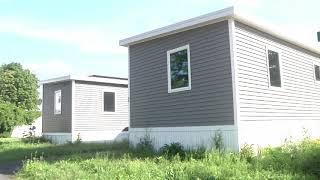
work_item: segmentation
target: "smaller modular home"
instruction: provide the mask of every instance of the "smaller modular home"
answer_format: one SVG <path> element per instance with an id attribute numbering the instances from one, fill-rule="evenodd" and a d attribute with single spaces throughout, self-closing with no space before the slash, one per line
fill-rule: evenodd
<path id="1" fill-rule="evenodd" d="M 320 138 L 320 51 L 280 34 L 269 27 L 249 18 L 231 7 L 154 30 L 119 41 L 121 45 L 129 48 L 129 80 L 130 134 L 129 141 L 134 144 L 147 133 L 153 139 L 155 146 L 159 148 L 165 143 L 179 142 L 188 147 L 203 146 L 208 146 L 212 144 L 212 139 L 218 132 L 222 134 L 224 144 L 227 149 L 238 150 L 245 144 L 254 144 L 259 146 L 276 145 L 283 143 L 288 138 L 298 139 L 304 136 Z"/>
<path id="2" fill-rule="evenodd" d="M 127 137 L 127 132 L 123 131 L 128 125 L 128 88 L 127 79 L 123 78 L 100 76 L 95 75 L 84 77 L 71 75 L 42 81 L 43 88 L 42 117 L 42 132 L 45 137 L 52 140 L 55 143 L 63 143 L 76 141 L 77 139 L 81 139 L 81 141 L 99 142 L 115 140 L 120 140 Z"/>

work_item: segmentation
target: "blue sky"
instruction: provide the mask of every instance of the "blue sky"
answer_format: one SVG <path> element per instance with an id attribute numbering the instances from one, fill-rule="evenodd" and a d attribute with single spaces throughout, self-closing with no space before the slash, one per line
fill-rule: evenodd
<path id="1" fill-rule="evenodd" d="M 114 76 L 127 77 L 127 49 L 118 45 L 118 40 L 143 32 L 230 6 L 235 5 L 247 14 L 254 16 L 280 28 L 285 32 L 299 40 L 313 46 L 317 45 L 316 38 L 316 33 L 320 28 L 320 0 L 301 1 L 289 0 L 266 1 L 258 0 L 168 0 L 155 1 L 145 0 L 126 1 L 116 0 L 96 0 L 92 1 L 72 0 L 39 1 L 35 0 L 22 1 L 16 0 L 0 0 L 0 64 L 12 62 L 19 62 L 37 74 L 40 79 L 44 79 L 71 74 L 96 74 Z"/>

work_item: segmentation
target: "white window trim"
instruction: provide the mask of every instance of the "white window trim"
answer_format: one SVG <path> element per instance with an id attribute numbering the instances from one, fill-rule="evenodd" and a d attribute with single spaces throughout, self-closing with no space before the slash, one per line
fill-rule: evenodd
<path id="1" fill-rule="evenodd" d="M 314 77 L 314 80 L 315 84 L 320 84 L 320 81 L 317 81 L 316 78 L 315 69 L 315 65 L 319 66 L 320 68 L 320 63 L 318 62 L 313 61 L 312 68 L 313 73 Z"/>
<path id="2" fill-rule="evenodd" d="M 102 113 L 105 114 L 112 114 L 117 113 L 117 106 L 118 108 L 117 103 L 117 94 L 115 90 L 110 90 L 106 89 L 102 91 L 102 104 L 101 102 L 102 106 L 101 105 L 102 109 Z M 108 111 L 104 111 L 104 94 L 105 92 L 109 92 L 114 93 L 115 101 L 115 110 L 114 112 Z"/>
<path id="3" fill-rule="evenodd" d="M 189 44 L 184 46 L 183 46 L 167 51 L 167 68 L 168 86 L 168 93 L 178 92 L 182 91 L 191 90 L 191 73 L 190 56 L 190 48 Z M 189 82 L 187 87 L 183 87 L 174 89 L 171 88 L 171 76 L 170 59 L 170 54 L 187 49 L 188 65 L 188 78 Z"/>
<path id="4" fill-rule="evenodd" d="M 54 115 L 58 115 L 62 114 L 62 91 L 61 90 L 57 90 L 55 91 L 54 92 Z M 57 111 L 56 106 L 56 94 L 57 94 L 60 93 L 61 99 L 61 104 L 60 111 L 61 112 Z"/>
<path id="5" fill-rule="evenodd" d="M 271 89 L 279 89 L 283 88 L 284 82 L 282 76 L 283 71 L 282 66 L 282 54 L 281 50 L 273 46 L 268 46 L 267 44 L 266 49 L 266 57 L 267 71 L 268 83 L 268 87 Z M 279 59 L 280 78 L 281 83 L 280 87 L 275 86 L 271 86 L 270 78 L 269 65 L 268 50 L 270 50 L 278 53 Z"/>

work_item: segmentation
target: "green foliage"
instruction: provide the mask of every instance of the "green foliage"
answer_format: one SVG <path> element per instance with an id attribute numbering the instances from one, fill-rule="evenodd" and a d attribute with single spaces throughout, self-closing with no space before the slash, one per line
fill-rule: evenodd
<path id="1" fill-rule="evenodd" d="M 252 162 L 252 161 L 254 157 L 254 152 L 253 145 L 246 144 L 241 148 L 240 152 L 240 156 L 241 160 L 246 160 L 248 162 Z"/>
<path id="2" fill-rule="evenodd" d="M 76 138 L 75 144 L 79 144 L 82 143 L 82 139 L 81 138 L 80 133 L 77 134 L 77 140 Z"/>
<path id="3" fill-rule="evenodd" d="M 67 145 L 56 145 L 45 143 L 36 144 L 24 143 L 17 139 L 0 139 L 0 162 L 3 162 L 9 158 L 19 158 L 23 159 L 27 158 L 21 171 L 18 172 L 18 179 L 134 179 L 205 179 L 241 179 L 239 180 L 255 179 L 319 179 L 320 176 L 315 173 L 312 169 L 316 169 L 320 166 L 316 159 L 319 159 L 319 155 L 320 141 L 306 141 L 296 144 L 292 144 L 290 148 L 286 145 L 280 147 L 281 151 L 277 148 L 269 148 L 262 150 L 262 154 L 255 157 L 252 163 L 242 160 L 240 154 L 214 151 L 209 151 L 199 150 L 199 153 L 204 152 L 203 158 L 192 158 L 195 151 L 186 151 L 187 157 L 183 162 L 178 155 L 169 160 L 160 155 L 155 154 L 143 158 L 138 154 L 129 150 L 128 142 L 101 144 L 86 144 L 86 143 Z M 288 150 L 296 160 L 286 159 Z M 284 163 L 288 164 L 284 166 L 279 166 Z M 305 170 L 307 164 L 309 170 Z"/>
<path id="4" fill-rule="evenodd" d="M 156 151 L 154 147 L 154 145 L 149 133 L 147 131 L 145 135 L 145 136 L 141 138 L 140 139 L 139 143 L 133 148 L 133 152 L 134 150 L 137 154 L 138 153 L 143 156 L 144 155 L 151 155 L 155 153 Z"/>
<path id="5" fill-rule="evenodd" d="M 29 70 L 23 69 L 21 65 L 17 63 L 12 63 L 0 66 L 0 118 L 0 134 L 6 133 L 6 134 L 10 133 L 15 126 L 27 124 L 31 124 L 41 114 L 38 110 L 37 106 L 39 102 L 39 97 L 37 89 L 38 87 L 38 80 L 35 75 L 30 72 Z"/>
<path id="6" fill-rule="evenodd" d="M 274 169 L 283 170 L 290 169 L 291 171 L 298 172 L 308 173 L 316 175 L 320 178 L 320 140 L 305 140 L 298 143 L 294 143 L 290 142 L 282 146 L 274 148 L 267 148 L 262 151 L 261 156 L 257 161 L 258 165 L 265 169 Z"/>
<path id="7" fill-rule="evenodd" d="M 19 117 L 18 114 L 17 108 L 13 105 L 9 103 L 0 103 L 0 134 L 7 132 L 6 134 L 10 133 L 11 132 L 13 127 L 17 125 L 19 122 L 20 118 L 16 119 L 16 117 Z"/>
<path id="8" fill-rule="evenodd" d="M 11 103 L 23 109 L 28 110 L 36 110 L 39 102 L 39 95 L 37 90 L 38 88 L 38 81 L 37 77 L 28 70 L 23 68 L 21 64 L 17 63 L 11 63 L 9 64 L 5 64 L 0 67 L 0 97 L 3 101 Z"/>
<path id="9" fill-rule="evenodd" d="M 166 144 L 162 147 L 160 148 L 160 152 L 170 159 L 171 159 L 176 156 L 178 156 L 182 159 L 185 159 L 186 155 L 186 151 L 184 149 L 183 145 L 180 145 L 182 144 L 175 142 L 177 143 L 171 143 L 170 145 Z"/>
<path id="10" fill-rule="evenodd" d="M 31 126 L 29 129 L 29 131 L 24 134 L 23 137 L 25 137 L 21 140 L 26 143 L 36 144 L 43 143 L 47 143 L 51 142 L 50 140 L 45 138 L 44 136 L 39 137 L 38 138 L 35 134 L 36 127 L 35 126 Z"/>
<path id="11" fill-rule="evenodd" d="M 214 137 L 212 139 L 213 143 L 213 147 L 214 149 L 220 151 L 218 152 L 222 152 L 224 150 L 223 137 L 222 133 L 219 129 L 217 132 L 216 130 Z"/>

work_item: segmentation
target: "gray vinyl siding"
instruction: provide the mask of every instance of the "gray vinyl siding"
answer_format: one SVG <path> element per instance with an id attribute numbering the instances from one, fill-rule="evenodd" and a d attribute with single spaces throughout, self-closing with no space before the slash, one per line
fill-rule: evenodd
<path id="1" fill-rule="evenodd" d="M 238 22 L 235 22 L 235 55 L 237 78 L 237 86 L 239 90 L 239 116 L 241 121 L 286 120 L 320 120 L 320 84 L 315 82 L 313 63 L 320 63 L 320 59 L 316 57 L 313 53 L 275 38 L 260 31 L 256 30 Z M 266 46 L 272 46 L 278 48 L 281 52 L 281 74 L 282 88 L 269 88 L 267 65 L 267 59 Z"/>
<path id="2" fill-rule="evenodd" d="M 117 130 L 121 130 L 126 127 L 128 127 L 128 90 L 127 85 L 113 85 L 101 83 L 89 82 L 77 81 L 75 82 L 74 117 L 73 121 L 74 125 L 74 131 L 100 131 Z M 115 92 L 116 109 L 115 112 L 103 112 L 103 91 L 110 92 Z"/>
<path id="3" fill-rule="evenodd" d="M 66 82 L 53 83 L 45 84 L 43 86 L 43 97 L 42 120 L 42 129 L 44 133 L 70 133 L 71 131 L 71 116 L 72 112 L 71 108 L 72 100 L 71 102 L 72 84 L 70 80 Z M 61 104 L 61 114 L 54 114 L 54 92 L 58 90 L 61 90 L 61 97 L 62 95 Z"/>
<path id="4" fill-rule="evenodd" d="M 233 111 L 233 100 L 230 52 L 228 25 L 227 21 L 217 23 L 198 28 L 133 45 L 129 47 L 130 62 L 130 127 L 162 127 L 195 126 L 230 125 L 234 124 Z M 168 93 L 167 67 L 167 51 L 173 49 L 183 46 L 188 44 L 190 45 L 191 76 L 192 88 L 190 91 Z"/>

